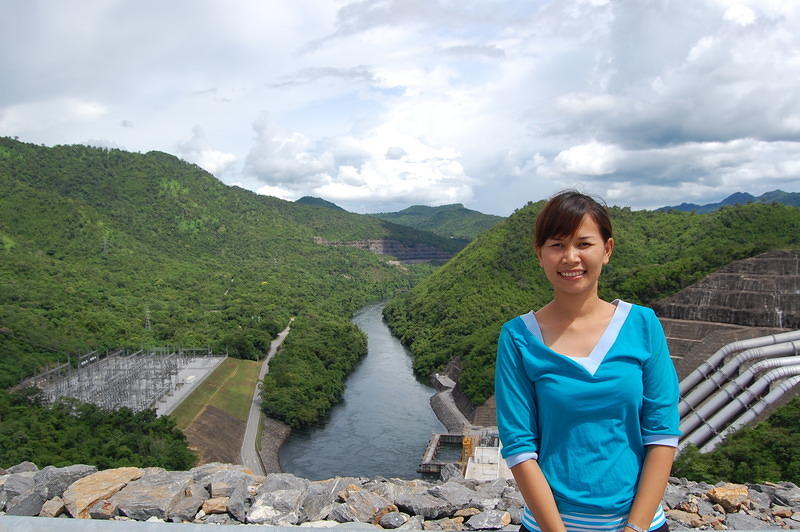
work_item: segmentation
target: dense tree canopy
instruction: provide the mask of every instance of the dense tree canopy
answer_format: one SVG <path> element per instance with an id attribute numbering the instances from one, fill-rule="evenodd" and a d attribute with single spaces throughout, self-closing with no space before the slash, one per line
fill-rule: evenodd
<path id="1" fill-rule="evenodd" d="M 72 400 L 64 399 L 50 405 L 40 403 L 35 396 L 24 391 L 12 394 L 0 390 L 0 467 L 6 468 L 26 460 L 32 461 L 41 467 L 45 465 L 63 466 L 80 463 L 96 466 L 100 469 L 128 466 L 152 466 L 175 470 L 188 469 L 194 465 L 195 457 L 187 448 L 185 438 L 169 417 L 156 417 L 154 410 L 134 412 L 126 408 L 110 411 Z"/>
<path id="2" fill-rule="evenodd" d="M 346 356 L 341 367 L 325 368 L 325 387 L 291 381 L 316 408 L 312 417 L 322 414 L 340 395 L 346 371 L 361 353 L 357 344 L 342 351 L 331 349 L 351 332 L 350 315 L 367 302 L 388 297 L 413 285 L 430 267 L 399 266 L 387 258 L 362 250 L 315 244 L 315 237 L 336 241 L 384 238 L 424 243 L 455 252 L 460 246 L 445 238 L 344 211 L 292 203 L 224 185 L 202 169 L 161 152 L 141 154 L 81 146 L 41 147 L 0 137 L 0 349 L 0 389 L 12 386 L 44 367 L 65 362 L 67 355 L 121 347 L 180 345 L 186 347 L 210 347 L 237 357 L 253 359 L 263 357 L 271 339 L 296 315 L 299 335 L 287 344 L 287 353 L 308 350 Z M 293 370 L 319 379 L 316 357 L 297 356 L 291 362 Z M 327 327 L 303 327 L 312 316 Z M 0 432 L 7 426 L 7 417 L 0 424 Z M 273 364 L 284 364 L 280 355 Z M 278 394 L 267 385 L 266 393 Z M 288 393 L 284 382 L 279 392 Z"/>

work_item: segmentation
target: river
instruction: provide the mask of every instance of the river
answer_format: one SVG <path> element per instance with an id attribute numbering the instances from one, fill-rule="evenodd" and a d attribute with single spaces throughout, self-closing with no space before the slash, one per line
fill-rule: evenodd
<path id="1" fill-rule="evenodd" d="M 317 427 L 303 431 L 295 430 L 279 451 L 282 470 L 301 477 L 318 480 L 339 476 L 377 476 L 407 478 L 417 478 L 416 468 L 432 432 L 444 432 L 445 428 L 437 419 L 430 407 L 429 398 L 436 390 L 419 382 L 413 374 L 411 360 L 404 346 L 392 334 L 382 319 L 383 302 L 362 308 L 352 320 L 368 337 L 368 353 L 347 380 L 342 403 L 334 407 L 327 418 Z"/>

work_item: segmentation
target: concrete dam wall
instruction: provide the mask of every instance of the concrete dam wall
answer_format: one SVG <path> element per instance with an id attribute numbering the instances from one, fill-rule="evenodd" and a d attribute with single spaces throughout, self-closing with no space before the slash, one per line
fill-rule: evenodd
<path id="1" fill-rule="evenodd" d="M 674 319 L 724 323 L 753 327 L 766 327 L 800 329 L 800 251 L 774 250 L 750 258 L 732 262 L 675 295 L 658 302 L 653 306 L 660 317 Z"/>

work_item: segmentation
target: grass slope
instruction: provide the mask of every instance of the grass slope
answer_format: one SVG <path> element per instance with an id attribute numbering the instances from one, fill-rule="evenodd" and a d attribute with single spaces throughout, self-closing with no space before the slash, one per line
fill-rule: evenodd
<path id="1" fill-rule="evenodd" d="M 250 404 L 258 379 L 261 362 L 226 358 L 171 414 L 178 428 L 185 430 L 200 413 L 205 405 L 212 405 L 246 423 L 249 412 Z"/>

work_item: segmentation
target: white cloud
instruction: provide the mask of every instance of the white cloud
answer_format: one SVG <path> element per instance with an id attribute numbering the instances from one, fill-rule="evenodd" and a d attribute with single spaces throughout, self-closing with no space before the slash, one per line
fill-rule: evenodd
<path id="1" fill-rule="evenodd" d="M 16 53 L 0 55 L 0 71 L 9 73 L 0 94 L 0 133 L 35 142 L 68 143 L 88 139 L 138 150 L 170 150 L 231 182 L 289 199 L 312 193 L 372 212 L 391 202 L 471 202 L 470 207 L 501 214 L 567 186 L 581 185 L 637 207 L 702 198 L 719 199 L 738 190 L 759 193 L 769 187 L 800 191 L 795 151 L 800 140 L 800 2 L 781 0 L 692 0 L 617 2 L 605 0 L 553 0 L 493 2 L 454 2 L 446 0 L 305 0 L 265 2 L 246 0 L 223 4 L 209 0 L 81 2 L 79 6 L 32 0 L 9 4 L 0 23 L 0 46 Z"/>
<path id="2" fill-rule="evenodd" d="M 253 125 L 256 132 L 255 142 L 248 156 L 245 171 L 263 185 L 256 190 L 283 198 L 295 198 L 306 193 L 337 201 L 367 203 L 371 202 L 446 203 L 465 201 L 471 198 L 472 179 L 466 176 L 459 160 L 459 153 L 451 148 L 431 146 L 417 138 L 402 134 L 385 127 L 370 131 L 360 137 L 348 136 L 332 141 L 313 142 L 297 132 L 280 131 L 264 116 Z"/>
<path id="3" fill-rule="evenodd" d="M 193 127 L 192 136 L 188 141 L 178 143 L 178 155 L 187 161 L 195 163 L 210 173 L 218 176 L 223 173 L 235 163 L 237 159 L 235 154 L 214 149 L 209 146 L 205 133 L 202 127 L 196 125 Z"/>
<path id="4" fill-rule="evenodd" d="M 736 4 L 725 10 L 723 17 L 724 20 L 734 22 L 742 26 L 747 26 L 754 23 L 756 19 L 756 14 L 752 9 L 742 4 Z"/>
<path id="5" fill-rule="evenodd" d="M 63 97 L 59 97 L 48 100 L 32 103 L 22 103 L 5 107 L 0 117 L 0 134 L 10 134 L 17 131 L 21 134 L 28 134 L 52 128 L 62 128 L 88 122 L 94 122 L 108 114 L 109 110 L 107 106 L 99 102 L 81 98 Z"/>
<path id="6" fill-rule="evenodd" d="M 585 144 L 571 147 L 559 153 L 555 159 L 555 163 L 566 173 L 595 176 L 615 173 L 621 154 L 619 148 L 613 145 L 595 142 Z"/>

